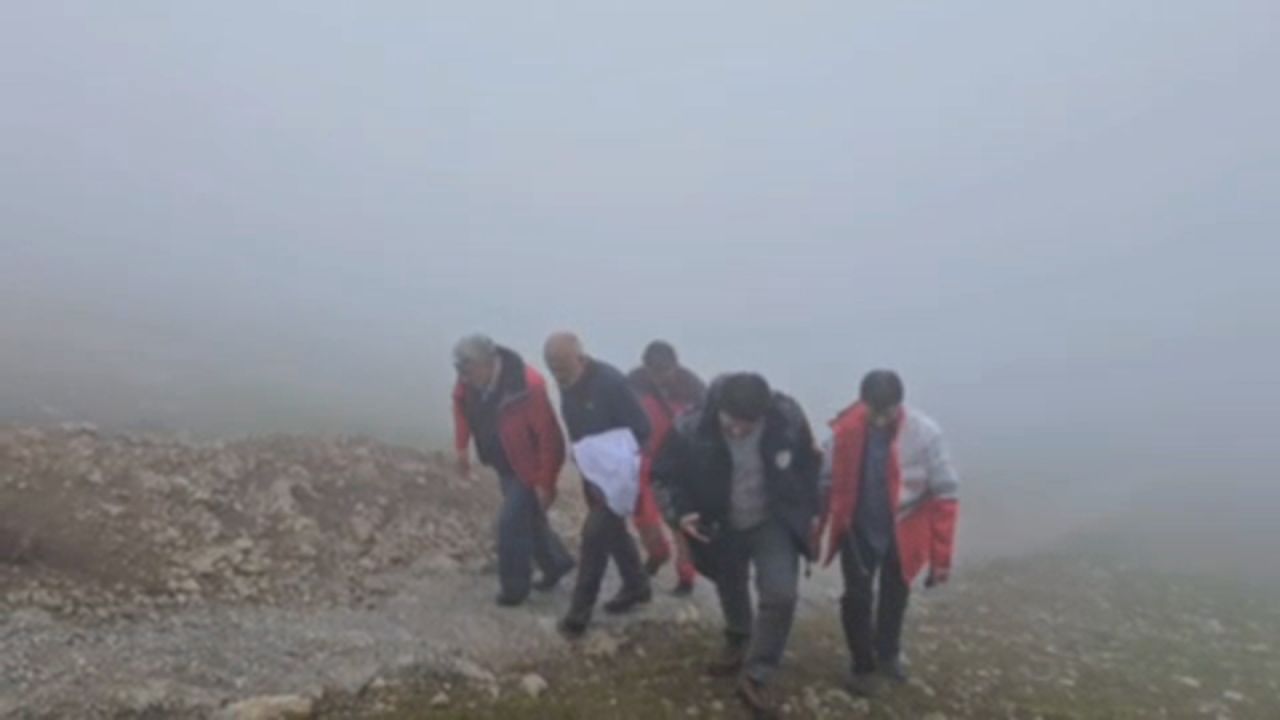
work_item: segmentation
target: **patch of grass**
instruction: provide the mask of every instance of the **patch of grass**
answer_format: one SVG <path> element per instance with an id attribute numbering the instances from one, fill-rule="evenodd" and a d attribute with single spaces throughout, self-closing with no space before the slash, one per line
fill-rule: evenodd
<path id="1" fill-rule="evenodd" d="M 864 704 L 842 695 L 848 661 L 834 603 L 827 614 L 810 612 L 797 626 L 778 686 L 792 718 L 945 718 L 1099 719 L 1229 717 L 1235 719 L 1280 717 L 1280 603 L 1251 589 L 1140 570 L 1102 561 L 1062 555 L 1049 555 L 993 565 L 974 573 L 941 595 L 916 597 L 908 618 L 907 651 L 913 662 L 913 681 Z M 553 666 L 508 668 L 498 699 L 475 688 L 451 684 L 447 708 L 431 708 L 430 701 L 449 680 L 424 678 L 381 695 L 328 706 L 325 716 L 394 720 L 413 718 L 541 718 L 635 720 L 745 717 L 729 681 L 708 679 L 701 670 L 721 639 L 714 628 L 643 624 L 635 626 L 617 656 L 602 660 L 577 653 Z M 548 679 L 550 690 L 535 700 L 518 689 L 518 678 L 533 671 Z"/>

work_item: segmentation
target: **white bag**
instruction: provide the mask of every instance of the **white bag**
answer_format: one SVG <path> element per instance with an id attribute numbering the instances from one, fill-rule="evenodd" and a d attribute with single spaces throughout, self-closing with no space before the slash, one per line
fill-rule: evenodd
<path id="1" fill-rule="evenodd" d="M 574 444 L 572 450 L 575 462 L 584 478 L 600 490 L 609 509 L 623 518 L 633 515 L 639 497 L 640 485 L 641 452 L 635 437 L 629 429 L 621 428 L 583 438 Z"/>

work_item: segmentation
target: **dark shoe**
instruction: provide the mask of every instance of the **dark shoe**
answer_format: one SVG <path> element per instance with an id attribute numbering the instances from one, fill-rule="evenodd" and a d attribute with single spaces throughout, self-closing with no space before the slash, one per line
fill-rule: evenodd
<path id="1" fill-rule="evenodd" d="M 869 698 L 873 698 L 879 693 L 879 685 L 878 680 L 874 673 L 869 672 L 865 673 L 856 673 L 851 676 L 848 685 L 849 692 L 856 697 Z"/>
<path id="2" fill-rule="evenodd" d="M 681 598 L 691 596 L 694 590 L 694 585 L 693 581 L 682 580 L 672 589 L 671 594 L 675 597 Z"/>
<path id="3" fill-rule="evenodd" d="M 761 719 L 770 719 L 778 717 L 776 706 L 774 701 L 763 684 L 744 676 L 739 682 L 736 693 L 752 713 L 754 718 Z"/>
<path id="4" fill-rule="evenodd" d="M 652 593 L 650 588 L 646 587 L 640 590 L 622 590 L 612 599 L 604 604 L 603 608 L 606 613 L 617 615 L 627 613 L 639 605 L 652 601 Z"/>
<path id="5" fill-rule="evenodd" d="M 561 635 L 570 640 L 575 640 L 579 639 L 585 634 L 587 627 L 587 623 L 567 617 L 558 622 L 557 629 Z"/>
<path id="6" fill-rule="evenodd" d="M 880 674 L 896 684 L 906 684 L 909 680 L 909 673 L 899 657 L 888 660 L 883 659 L 878 662 L 877 669 Z"/>
<path id="7" fill-rule="evenodd" d="M 713 677 L 730 677 L 738 674 L 741 670 L 745 661 L 747 642 L 726 642 L 718 656 L 706 666 L 707 674 Z"/>
<path id="8" fill-rule="evenodd" d="M 646 573 L 650 576 L 656 575 L 660 570 L 670 559 L 671 555 L 669 552 L 651 556 L 646 560 L 644 567 Z"/>
<path id="9" fill-rule="evenodd" d="M 555 589 L 564 578 L 576 568 L 576 563 L 570 563 L 561 570 L 552 574 L 544 574 L 542 578 L 534 584 L 534 588 L 541 592 L 549 592 Z"/>
<path id="10" fill-rule="evenodd" d="M 521 605 L 525 602 L 527 598 L 501 593 L 496 598 L 496 604 L 501 607 L 516 607 Z"/>

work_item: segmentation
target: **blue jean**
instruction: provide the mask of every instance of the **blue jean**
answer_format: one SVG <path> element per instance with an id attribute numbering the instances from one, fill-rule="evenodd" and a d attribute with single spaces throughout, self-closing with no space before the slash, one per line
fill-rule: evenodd
<path id="1" fill-rule="evenodd" d="M 523 600 L 530 595 L 534 563 L 547 576 L 561 575 L 573 566 L 574 562 L 563 543 L 552 529 L 533 489 L 515 476 L 501 476 L 503 501 L 499 515 L 497 533 L 499 579 L 503 597 L 514 600 Z"/>

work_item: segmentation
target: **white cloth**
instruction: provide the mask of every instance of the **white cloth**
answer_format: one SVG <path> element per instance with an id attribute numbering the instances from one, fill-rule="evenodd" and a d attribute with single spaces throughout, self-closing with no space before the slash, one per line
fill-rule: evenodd
<path id="1" fill-rule="evenodd" d="M 635 437 L 629 429 L 619 428 L 584 438 L 573 444 L 572 450 L 575 462 L 583 477 L 598 488 L 602 494 L 609 509 L 619 516 L 626 517 L 634 513 L 639 496 L 640 484 L 641 452 Z"/>

